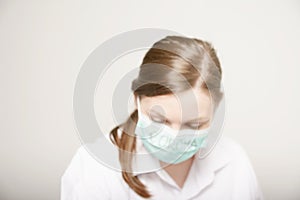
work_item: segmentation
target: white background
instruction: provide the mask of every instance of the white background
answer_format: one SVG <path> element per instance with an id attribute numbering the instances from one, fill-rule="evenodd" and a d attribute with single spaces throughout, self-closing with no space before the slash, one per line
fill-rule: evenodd
<path id="1" fill-rule="evenodd" d="M 80 144 L 73 119 L 72 106 L 72 98 L 75 81 L 81 65 L 90 53 L 100 44 L 114 35 L 139 28 L 158 28 L 169 29 L 185 35 L 210 41 L 215 46 L 223 68 L 223 85 L 225 90 L 227 111 L 223 134 L 233 138 L 245 148 L 252 162 L 266 199 L 275 200 L 285 199 L 287 200 L 300 199 L 300 161 L 299 156 L 300 148 L 299 107 L 300 65 L 299 55 L 300 49 L 300 4 L 298 0 L 274 1 L 196 1 L 173 1 L 169 0 L 133 1 L 9 1 L 1 0 L 0 5 L 0 109 L 1 115 L 0 138 L 0 200 L 48 200 L 59 199 L 60 187 L 60 178 Z M 111 125 L 110 113 L 100 113 Z"/>

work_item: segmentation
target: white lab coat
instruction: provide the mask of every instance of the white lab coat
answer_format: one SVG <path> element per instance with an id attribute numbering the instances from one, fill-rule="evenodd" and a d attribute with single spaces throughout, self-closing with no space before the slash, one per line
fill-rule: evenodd
<path id="1" fill-rule="evenodd" d="M 254 171 L 247 155 L 240 145 L 228 138 L 222 137 L 207 158 L 203 159 L 195 159 L 185 182 L 183 188 L 178 187 L 174 180 L 162 169 L 158 171 L 145 173 L 135 173 L 139 178 L 147 187 L 153 196 L 151 199 L 164 200 L 185 200 L 189 199 L 198 200 L 263 200 L 263 196 L 261 191 Z M 129 199 L 140 200 L 144 199 L 134 192 L 126 183 L 123 179 L 120 172 L 103 165 L 95 160 L 82 145 L 76 153 L 61 179 L 61 200 L 125 200 Z M 137 148 L 138 152 L 146 152 L 141 141 L 137 137 Z"/>

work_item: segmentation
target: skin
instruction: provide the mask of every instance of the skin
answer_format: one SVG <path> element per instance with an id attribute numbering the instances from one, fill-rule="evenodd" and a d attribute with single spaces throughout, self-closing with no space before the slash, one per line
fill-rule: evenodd
<path id="1" fill-rule="evenodd" d="M 163 95 L 152 97 L 148 97 L 144 96 L 140 99 L 142 112 L 153 120 L 158 121 L 164 123 L 174 129 L 178 130 L 181 128 L 191 128 L 196 126 L 199 129 L 203 129 L 209 126 L 212 120 L 213 116 L 213 105 L 208 92 L 198 88 L 192 88 L 188 90 L 175 95 L 172 94 L 168 95 Z M 191 168 L 195 155 L 189 159 L 180 163 L 176 164 L 172 164 L 166 163 L 159 161 L 161 166 L 164 166 L 164 169 L 176 183 L 180 188 L 182 188 Z M 199 117 L 203 117 L 195 121 L 189 121 Z M 194 101 L 190 100 L 194 98 Z M 162 115 L 156 114 L 158 113 Z M 136 98 L 135 101 L 136 104 Z"/>

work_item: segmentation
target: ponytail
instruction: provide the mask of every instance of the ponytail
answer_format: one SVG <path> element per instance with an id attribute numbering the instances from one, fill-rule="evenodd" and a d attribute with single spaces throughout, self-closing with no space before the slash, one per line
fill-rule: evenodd
<path id="1" fill-rule="evenodd" d="M 116 126 L 110 133 L 110 138 L 113 143 L 118 146 L 119 150 L 119 159 L 122 169 L 122 177 L 124 180 L 129 186 L 131 188 L 139 195 L 142 197 L 146 198 L 150 198 L 151 196 L 145 185 L 141 182 L 137 176 L 133 176 L 133 174 L 129 171 L 132 171 L 132 166 L 133 152 L 135 152 L 136 144 L 136 139 L 134 135 L 136 135 L 134 133 L 138 117 L 138 113 L 136 109 L 129 117 L 124 124 L 122 124 L 124 128 L 122 131 L 121 137 L 118 136 L 118 130 L 121 126 Z M 127 152 L 131 152 L 132 153 L 127 153 Z"/>

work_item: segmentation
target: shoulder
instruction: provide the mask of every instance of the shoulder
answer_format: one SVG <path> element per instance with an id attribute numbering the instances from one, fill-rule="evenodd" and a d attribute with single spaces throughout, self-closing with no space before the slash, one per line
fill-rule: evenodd
<path id="1" fill-rule="evenodd" d="M 229 137 L 225 136 L 222 136 L 218 144 L 220 148 L 223 148 L 224 150 L 237 151 L 239 152 L 244 151 L 241 145 L 242 144 L 240 144 L 235 140 Z"/>
<path id="2" fill-rule="evenodd" d="M 221 155 L 227 158 L 230 162 L 229 164 L 240 170 L 249 171 L 253 174 L 253 170 L 250 158 L 248 154 L 244 148 L 243 149 L 242 145 L 235 140 L 231 138 L 227 137 L 222 137 L 218 143 L 215 148 L 216 153 Z"/>
<path id="3" fill-rule="evenodd" d="M 253 198 L 250 199 L 263 199 L 263 195 L 258 182 L 255 171 L 252 165 L 251 159 L 249 158 L 248 154 L 242 146 L 242 145 L 233 139 L 228 137 L 222 137 L 216 147 L 216 151 L 223 156 L 225 155 L 229 158 L 230 162 L 228 164 L 228 170 L 224 170 L 229 173 L 231 178 L 234 182 L 233 186 L 235 189 L 235 191 L 239 191 L 243 193 L 248 194 Z"/>
<path id="4" fill-rule="evenodd" d="M 83 145 L 78 148 L 73 157 L 65 173 L 70 173 L 77 174 L 77 176 L 84 176 L 85 179 L 91 179 L 94 177 L 100 177 L 104 178 L 106 176 L 110 176 L 119 172 L 102 163 L 98 160 L 95 157 L 92 153 L 90 153 L 86 146 Z"/>
<path id="5" fill-rule="evenodd" d="M 205 163 L 212 169 L 216 171 L 223 168 L 227 166 L 231 167 L 234 166 L 241 168 L 245 168 L 246 167 L 242 165 L 248 165 L 246 164 L 248 161 L 248 157 L 245 151 L 239 143 L 232 139 L 228 137 L 222 136 L 212 149 L 210 150 L 211 152 L 205 157 L 204 162 Z"/>
<path id="6" fill-rule="evenodd" d="M 239 143 L 235 140 L 229 137 L 223 136 L 220 140 L 216 146 L 217 151 L 223 152 L 225 154 L 232 160 L 235 161 L 240 160 L 238 161 L 244 160 L 248 160 L 249 158 L 247 153 L 240 143 Z"/>
<path id="7" fill-rule="evenodd" d="M 64 173 L 61 179 L 61 199 L 63 200 L 80 198 L 87 199 L 102 199 L 111 196 L 110 191 L 111 193 L 111 189 L 109 189 L 121 181 L 119 181 L 120 172 L 110 168 L 102 163 L 96 160 L 92 154 L 87 150 L 85 146 L 80 146 L 75 153 L 72 159 Z M 101 191 L 101 198 L 100 196 L 99 191 Z"/>

